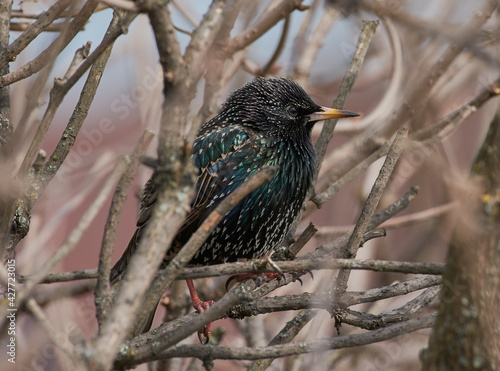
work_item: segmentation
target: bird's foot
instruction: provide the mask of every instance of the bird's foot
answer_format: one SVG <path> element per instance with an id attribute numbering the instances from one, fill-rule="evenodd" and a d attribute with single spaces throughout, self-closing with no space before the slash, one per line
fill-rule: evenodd
<path id="1" fill-rule="evenodd" d="M 204 312 L 206 310 L 216 302 L 212 300 L 206 301 L 202 301 L 198 298 L 196 298 L 197 300 L 192 303 L 195 310 L 200 313 Z"/>
<path id="2" fill-rule="evenodd" d="M 197 297 L 192 299 L 192 303 L 194 308 L 198 313 L 202 313 L 215 303 L 216 302 L 212 300 L 206 301 L 202 301 Z M 202 329 L 198 331 L 198 337 L 200 341 L 200 343 L 205 344 L 207 344 L 209 340 L 211 328 L 211 323 L 207 325 Z"/>
<path id="3" fill-rule="evenodd" d="M 212 300 L 206 301 L 201 301 L 198 296 L 194 287 L 192 280 L 186 280 L 190 294 L 192 302 L 193 307 L 198 313 L 202 313 L 216 303 Z M 207 344 L 209 340 L 211 328 L 211 322 L 202 329 L 198 331 L 198 337 L 201 344 Z"/>
<path id="4" fill-rule="evenodd" d="M 233 282 L 240 283 L 248 279 L 252 279 L 256 281 L 257 286 L 263 285 L 261 281 L 263 277 L 267 278 L 269 280 L 273 280 L 275 279 L 280 280 L 284 278 L 284 273 L 272 272 L 268 272 L 266 273 L 249 273 L 233 276 L 228 279 L 226 283 L 226 290 L 227 292 L 230 286 Z M 312 279 L 314 279 L 312 271 L 306 270 L 297 270 L 299 271 L 287 272 L 293 275 L 294 281 L 298 281 L 302 286 L 303 282 L 299 277 L 305 274 L 310 274 Z"/>

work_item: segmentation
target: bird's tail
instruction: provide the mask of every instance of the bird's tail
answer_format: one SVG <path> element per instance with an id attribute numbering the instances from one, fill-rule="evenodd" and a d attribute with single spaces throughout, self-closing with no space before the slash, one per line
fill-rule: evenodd
<path id="1" fill-rule="evenodd" d="M 140 204 L 140 210 L 137 224 L 137 228 L 129 242 L 126 249 L 120 258 L 115 264 L 111 270 L 109 279 L 111 283 L 116 283 L 121 275 L 124 273 L 133 255 L 136 251 L 140 240 L 146 228 L 145 228 L 152 215 L 153 207 L 157 200 L 157 194 L 158 188 L 157 184 L 154 180 L 155 174 L 153 174 L 146 184 Z M 134 336 L 147 332 L 151 329 L 153 321 L 159 303 L 159 299 L 156 305 L 149 315 L 145 323 L 136 325 L 137 326 L 133 332 Z"/>
<path id="2" fill-rule="evenodd" d="M 125 270 L 137 248 L 140 240 L 147 224 L 152 216 L 153 209 L 158 197 L 158 186 L 154 179 L 156 174 L 154 172 L 144 187 L 144 189 L 140 204 L 140 210 L 137 224 L 137 228 L 134 234 L 130 240 L 127 248 L 120 258 L 113 267 L 110 274 L 110 282 L 114 282 Z"/>
<path id="3" fill-rule="evenodd" d="M 134 329 L 133 334 L 134 337 L 147 332 L 151 330 L 153 323 L 154 318 L 159 305 L 160 300 L 158 300 L 158 301 L 154 307 L 154 308 L 149 314 L 147 320 L 143 323 L 136 324 L 137 327 Z"/>
<path id="4" fill-rule="evenodd" d="M 137 248 L 139 239 L 141 234 L 141 228 L 137 228 L 134 234 L 130 240 L 128 245 L 126 249 L 120 258 L 115 264 L 111 270 L 110 275 L 110 282 L 113 283 L 118 279 L 118 277 L 122 275 L 129 263 L 131 258 L 135 252 Z"/>
<path id="5" fill-rule="evenodd" d="M 111 270 L 110 275 L 110 282 L 115 283 L 124 272 L 137 248 L 139 239 L 141 235 L 142 228 L 137 228 L 134 234 L 130 240 L 127 248 L 120 258 L 115 264 Z M 152 328 L 154 318 L 159 304 L 159 299 L 151 312 L 150 312 L 146 321 L 142 323 L 136 324 L 136 327 L 133 331 L 133 337 L 147 332 Z"/>

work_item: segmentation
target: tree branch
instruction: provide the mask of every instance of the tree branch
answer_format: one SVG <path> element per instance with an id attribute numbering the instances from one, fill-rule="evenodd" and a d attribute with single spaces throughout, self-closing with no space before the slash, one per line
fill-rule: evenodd
<path id="1" fill-rule="evenodd" d="M 69 43 L 83 27 L 98 6 L 100 0 L 87 0 L 76 17 L 72 20 L 65 31 L 47 48 L 37 57 L 17 70 L 0 77 L 0 87 L 3 87 L 26 78 L 38 72 L 49 63 L 53 56 L 57 56 Z"/>
<path id="2" fill-rule="evenodd" d="M 319 352 L 334 349 L 346 348 L 365 345 L 386 340 L 422 329 L 431 327 L 434 322 L 434 316 L 430 315 L 420 318 L 406 321 L 366 333 L 343 336 L 327 339 L 320 339 L 297 342 L 289 344 L 277 345 L 265 347 L 252 348 L 217 347 L 209 347 L 201 345 L 179 345 L 156 354 L 152 354 L 139 358 L 134 357 L 134 364 L 151 361 L 151 360 L 178 357 L 196 357 L 200 359 L 242 359 L 253 360 L 269 358 L 275 358 L 314 352 Z"/>
<path id="3" fill-rule="evenodd" d="M 116 236 L 117 229 L 128 192 L 140 163 L 139 159 L 145 152 L 150 143 L 153 138 L 153 133 L 148 130 L 143 133 L 130 157 L 130 161 L 124 173 L 118 183 L 115 193 L 113 197 L 104 231 L 101 251 L 99 256 L 98 277 L 95 293 L 96 315 L 100 326 L 103 320 L 110 308 L 112 296 L 109 279 L 111 268 L 111 257 Z"/>
<path id="4" fill-rule="evenodd" d="M 21 53 L 40 33 L 48 29 L 53 23 L 70 4 L 72 0 L 59 0 L 43 13 L 37 16 L 36 20 L 28 26 L 20 36 L 15 40 L 4 50 L 0 54 L 0 67 L 1 67 L 10 62 L 15 60 L 17 55 Z M 58 31 L 64 31 L 64 25 L 63 29 Z"/>

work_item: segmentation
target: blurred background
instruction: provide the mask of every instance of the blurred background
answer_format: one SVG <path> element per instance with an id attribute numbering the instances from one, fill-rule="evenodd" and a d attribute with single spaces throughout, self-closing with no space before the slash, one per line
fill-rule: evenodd
<path id="1" fill-rule="evenodd" d="M 363 114 L 362 118 L 354 123 L 339 123 L 327 156 L 331 166 L 322 171 L 318 187 L 328 184 L 328 174 L 340 160 L 334 152 L 364 131 L 386 124 L 398 108 L 406 102 L 412 88 L 421 82 L 449 46 L 463 41 L 474 43 L 456 58 L 436 85 L 427 92 L 426 104 L 411 114 L 410 133 L 429 125 L 462 106 L 497 78 L 500 53 L 498 47 L 499 16 L 495 12 L 477 35 L 463 35 L 462 29 L 486 6 L 487 1 L 448 0 L 337 1 L 313 1 L 304 1 L 311 9 L 292 12 L 283 32 L 285 21 L 281 21 L 248 48 L 242 64 L 225 86 L 220 102 L 224 101 L 228 94 L 259 74 L 271 58 L 284 34 L 284 44 L 268 75 L 290 76 L 300 82 L 318 105 L 331 106 L 351 59 L 364 21 L 384 18 L 376 32 L 360 74 L 344 108 Z M 81 132 L 63 167 L 32 210 L 30 231 L 16 249 L 17 272 L 22 275 L 32 272 L 51 256 L 66 239 L 101 188 L 119 156 L 130 153 L 145 129 L 158 130 L 162 100 L 162 75 L 153 33 L 146 15 L 139 15 L 126 34 L 117 40 L 95 99 Z M 465 183 L 470 167 L 498 105 L 498 99 L 492 99 L 453 130 L 445 139 L 425 148 L 414 148 L 405 152 L 380 206 L 385 207 L 416 185 L 420 186 L 419 196 L 400 216 L 413 216 L 443 206 L 431 215 L 417 217 L 415 221 L 396 220 L 386 236 L 369 242 L 358 252 L 358 258 L 410 261 L 444 261 L 456 214 L 450 206 Z M 419 370 L 418 353 L 428 342 L 428 330 L 374 345 L 275 360 L 271 370 Z M 21 122 L 37 74 L 11 86 L 11 112 L 14 126 L 24 125 L 24 135 L 15 144 L 15 156 L 19 166 L 31 141 L 32 129 L 44 114 L 54 78 L 63 76 L 77 48 L 91 40 L 93 50 L 100 42 L 112 17 L 112 9 L 106 8 L 92 15 L 91 20 L 58 57 L 31 114 Z M 300 253 L 305 253 L 346 232 L 354 225 L 381 165 L 382 158 L 341 190 L 319 210 L 311 204 L 310 211 L 298 226 L 298 234 L 312 221 L 320 231 Z M 65 364 L 41 330 L 27 315 L 18 321 L 18 360 L 23 370 L 64 370 Z M 214 323 L 227 331 L 221 345 L 243 346 L 247 344 L 244 334 L 251 330 L 256 345 L 265 345 L 295 313 L 285 312 L 249 318 L 243 321 L 224 320 Z M 47 304 L 45 308 L 50 318 L 57 318 L 61 331 L 68 333 L 74 327 L 79 327 L 88 341 L 96 333 L 96 324 L 92 291 L 74 298 L 67 298 Z M 56 271 L 82 270 L 96 267 L 109 200 L 77 246 Z M 170 7 L 181 49 L 189 43 L 189 35 L 208 9 L 211 1 L 177 0 Z M 138 195 L 152 171 L 141 166 L 128 198 L 118 232 L 113 261 L 121 255 L 134 231 L 138 209 Z M 52 153 L 73 111 L 84 83 L 82 78 L 67 95 L 41 147 L 48 155 Z M 405 275 L 355 271 L 350 277 L 349 290 L 360 291 L 409 278 Z M 236 35 L 249 27 L 273 2 L 263 1 L 245 2 L 231 35 Z M 286 286 L 272 295 L 318 291 L 334 279 L 334 271 L 315 272 L 315 279 L 305 278 L 303 287 L 297 283 Z M 34 58 L 54 40 L 58 33 L 45 32 L 26 48 L 10 66 L 12 72 Z M 331 336 L 336 331 L 326 311 L 305 328 L 297 339 Z M 402 305 L 417 294 L 411 294 L 360 308 L 365 311 L 380 313 Z M 38 14 L 46 10 L 53 1 L 16 1 L 13 9 L 29 14 Z M 224 278 L 196 282 L 204 292 L 223 294 Z M 245 362 L 216 361 L 214 370 L 243 370 Z M 191 108 L 194 116 L 203 102 L 203 80 Z M 148 148 L 151 156 L 156 156 L 156 141 Z M 343 326 L 342 335 L 360 330 Z M 186 369 L 188 363 L 178 363 L 170 369 Z M 12 22 L 29 22 L 33 19 L 19 17 Z M 314 128 L 314 139 L 319 135 L 321 125 Z M 12 31 L 10 43 L 21 33 Z M 161 323 L 163 309 L 154 322 Z M 185 341 L 197 342 L 195 335 Z M 308 64 L 304 58 L 308 56 L 314 59 Z"/>

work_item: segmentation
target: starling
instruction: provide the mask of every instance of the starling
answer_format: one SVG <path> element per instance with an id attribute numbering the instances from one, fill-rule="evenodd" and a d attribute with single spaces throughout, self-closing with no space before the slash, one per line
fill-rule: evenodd
<path id="1" fill-rule="evenodd" d="M 265 165 L 278 165 L 279 169 L 271 181 L 249 194 L 223 218 L 190 262 L 190 265 L 208 265 L 262 257 L 283 241 L 290 227 L 300 210 L 312 181 L 316 157 L 311 140 L 312 126 L 318 121 L 328 119 L 360 116 L 356 113 L 322 107 L 316 104 L 298 84 L 288 78 L 258 78 L 232 93 L 228 98 L 217 115 L 201 127 L 194 143 L 192 156 L 198 172 L 195 195 L 185 221 L 177 233 L 162 264 L 164 268 L 218 204 Z M 150 218 L 158 187 L 153 175 L 146 185 L 136 231 L 124 254 L 112 269 L 110 279 L 114 280 L 123 273 L 131 256 L 136 248 L 147 222 Z M 191 291 L 192 283 L 187 281 Z"/>

